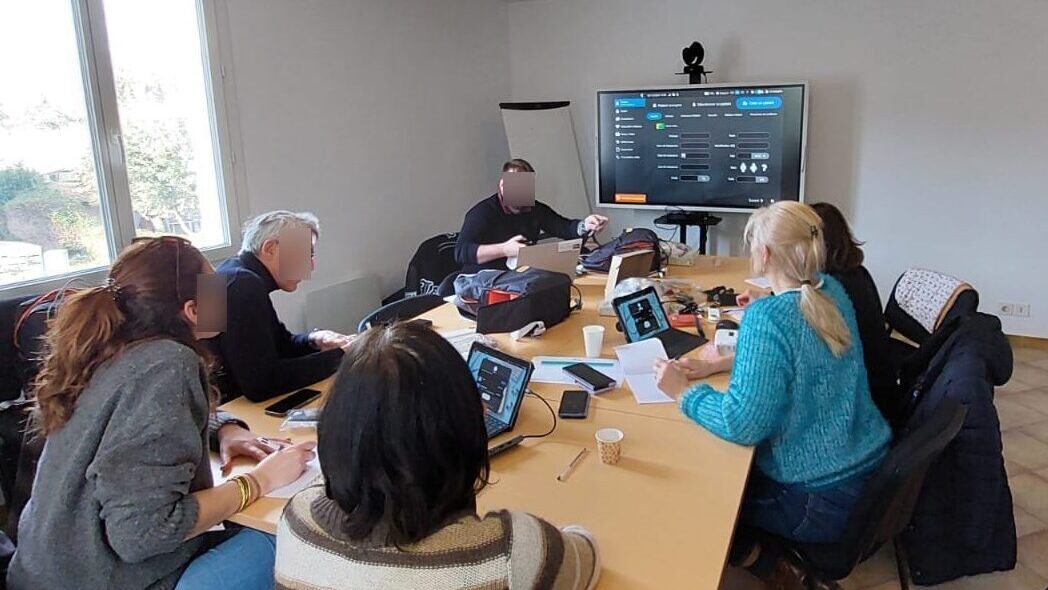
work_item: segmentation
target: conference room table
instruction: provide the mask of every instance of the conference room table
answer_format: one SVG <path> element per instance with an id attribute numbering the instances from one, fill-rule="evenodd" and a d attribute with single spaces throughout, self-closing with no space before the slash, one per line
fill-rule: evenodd
<path id="1" fill-rule="evenodd" d="M 676 403 L 638 404 L 626 386 L 593 397 L 586 420 L 557 420 L 555 430 L 547 437 L 526 439 L 521 445 L 491 459 L 491 482 L 477 497 L 479 513 L 500 509 L 523 510 L 542 517 L 559 526 L 581 524 L 596 536 L 603 564 L 599 589 L 640 589 L 717 588 L 726 559 L 752 457 L 752 449 L 722 441 L 682 415 Z M 583 308 L 541 336 L 515 342 L 507 335 L 493 335 L 500 350 L 528 360 L 538 356 L 584 357 L 582 326 L 593 324 L 605 325 L 603 358 L 615 358 L 613 347 L 625 344 L 624 336 L 615 329 L 615 318 L 598 316 L 597 306 L 603 300 L 605 277 L 594 273 L 575 281 L 583 296 Z M 721 285 L 743 290 L 748 272 L 748 259 L 700 256 L 693 267 L 669 266 L 668 278 L 682 280 L 701 290 Z M 555 423 L 543 399 L 556 411 L 562 392 L 572 386 L 532 382 L 531 389 L 538 396 L 526 396 L 513 431 L 493 439 L 493 445 L 519 434 L 543 434 Z M 316 438 L 314 429 L 280 431 L 281 419 L 264 415 L 263 406 L 239 397 L 221 407 L 246 421 L 258 435 L 289 437 L 296 441 Z M 273 533 L 286 500 L 266 497 L 230 519 L 235 523 Z M 622 458 L 617 465 L 602 465 L 596 452 L 594 433 L 605 426 L 623 430 Z M 432 321 L 434 331 L 445 332 L 472 326 L 448 303 L 420 316 Z M 583 447 L 589 451 L 564 482 L 556 480 Z M 705 381 L 721 389 L 727 384 L 727 375 L 716 375 Z M 250 463 L 241 459 L 234 468 L 234 474 L 250 469 Z M 330 386 L 330 379 L 316 386 L 324 392 Z M 712 337 L 713 326 L 706 324 L 705 333 Z"/>

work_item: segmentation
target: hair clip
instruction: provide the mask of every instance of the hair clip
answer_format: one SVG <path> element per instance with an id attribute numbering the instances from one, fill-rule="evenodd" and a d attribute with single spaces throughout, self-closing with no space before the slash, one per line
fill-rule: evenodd
<path id="1" fill-rule="evenodd" d="M 818 235 L 819 228 L 815 225 L 811 225 L 811 238 L 815 239 Z"/>
<path id="2" fill-rule="evenodd" d="M 106 292 L 110 293 L 114 301 L 117 301 L 120 294 L 122 290 L 122 287 L 118 286 L 113 278 L 108 277 L 103 288 Z"/>

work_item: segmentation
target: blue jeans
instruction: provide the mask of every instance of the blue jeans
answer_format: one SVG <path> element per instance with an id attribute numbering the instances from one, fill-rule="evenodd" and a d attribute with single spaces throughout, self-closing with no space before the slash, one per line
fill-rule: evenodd
<path id="1" fill-rule="evenodd" d="M 859 474 L 827 487 L 806 491 L 803 486 L 780 483 L 770 479 L 755 469 L 751 473 L 745 492 L 740 518 L 743 524 L 769 532 L 783 538 L 799 542 L 822 543 L 837 541 L 842 535 L 845 525 L 872 472 Z"/>
<path id="2" fill-rule="evenodd" d="M 191 562 L 180 578 L 175 590 L 273 590 L 274 584 L 275 537 L 252 529 L 243 529 L 233 537 L 201 554 Z"/>

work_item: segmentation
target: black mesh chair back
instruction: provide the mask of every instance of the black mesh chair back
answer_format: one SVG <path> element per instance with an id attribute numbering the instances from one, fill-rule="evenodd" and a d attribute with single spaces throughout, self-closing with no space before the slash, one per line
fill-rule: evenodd
<path id="1" fill-rule="evenodd" d="M 392 302 L 373 311 L 363 318 L 358 325 L 358 332 L 363 332 L 373 326 L 392 323 L 400 320 L 412 318 L 427 312 L 443 304 L 444 300 L 436 295 L 419 295 Z"/>

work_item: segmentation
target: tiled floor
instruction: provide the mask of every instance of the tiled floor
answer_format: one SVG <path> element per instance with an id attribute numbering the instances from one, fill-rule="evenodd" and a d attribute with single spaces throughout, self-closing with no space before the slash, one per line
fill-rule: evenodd
<path id="1" fill-rule="evenodd" d="M 1017 348 L 1015 352 L 1015 368 L 1012 381 L 998 389 L 995 401 L 1002 427 L 1006 465 L 1013 497 L 1018 539 L 1018 565 L 1014 571 L 963 578 L 949 583 L 926 588 L 941 590 L 1043 590 L 1048 588 L 1048 350 Z M 862 565 L 840 585 L 847 590 L 890 590 L 899 588 L 893 552 L 886 548 Z"/>

